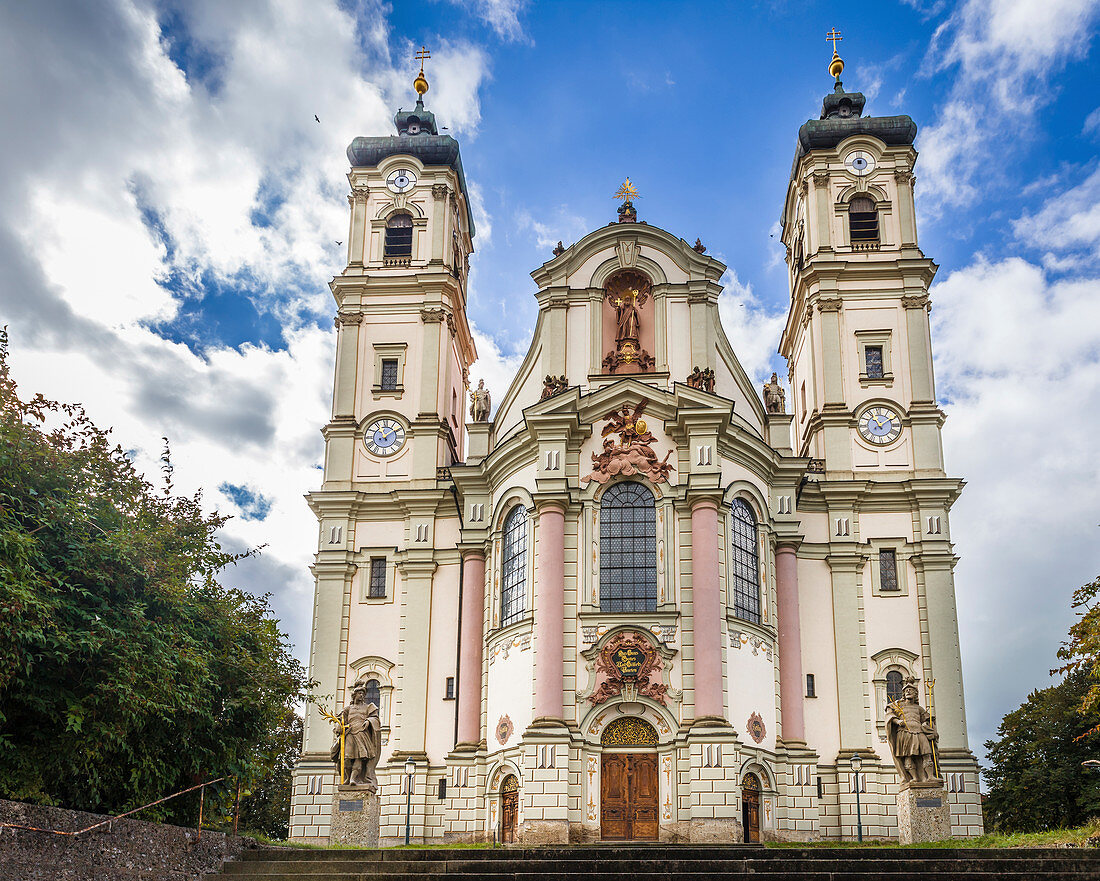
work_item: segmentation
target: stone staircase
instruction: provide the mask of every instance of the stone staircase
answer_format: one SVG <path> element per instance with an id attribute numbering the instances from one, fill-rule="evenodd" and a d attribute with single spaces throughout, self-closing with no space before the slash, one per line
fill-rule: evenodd
<path id="1" fill-rule="evenodd" d="M 996 850 L 956 848 L 897 849 L 893 848 L 797 848 L 767 849 L 754 845 L 700 846 L 671 846 L 652 844 L 530 848 L 387 850 L 314 850 L 270 847 L 243 853 L 240 859 L 227 863 L 219 875 L 207 875 L 207 881 L 231 879 L 263 881 L 430 881 L 434 877 L 456 877 L 468 881 L 582 881 L 595 877 L 612 881 L 673 881 L 684 878 L 701 880 L 726 876 L 818 881 L 914 881 L 929 878 L 981 881 L 1004 878 L 1097 881 L 1100 877 L 1100 851 L 1073 848 Z"/>

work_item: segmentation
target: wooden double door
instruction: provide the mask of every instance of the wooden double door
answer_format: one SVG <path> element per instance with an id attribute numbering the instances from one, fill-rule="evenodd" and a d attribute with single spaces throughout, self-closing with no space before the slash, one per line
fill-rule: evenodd
<path id="1" fill-rule="evenodd" d="M 601 835 L 603 840 L 657 840 L 659 791 L 656 753 L 604 753 L 602 759 L 601 788 Z"/>

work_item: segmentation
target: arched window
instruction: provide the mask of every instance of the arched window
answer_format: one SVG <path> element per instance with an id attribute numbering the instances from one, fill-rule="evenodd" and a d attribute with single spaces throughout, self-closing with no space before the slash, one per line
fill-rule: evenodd
<path id="1" fill-rule="evenodd" d="M 518 505 L 510 511 L 505 520 L 502 546 L 501 609 L 501 626 L 507 626 L 524 617 L 526 611 L 527 533 L 527 513 L 524 505 Z"/>
<path id="2" fill-rule="evenodd" d="M 731 508 L 731 527 L 732 543 L 730 572 L 733 588 L 735 616 L 744 620 L 755 622 L 760 622 L 760 599 L 757 521 L 752 509 L 743 499 L 738 498 L 733 501 Z"/>
<path id="3" fill-rule="evenodd" d="M 872 199 L 864 196 L 852 198 L 849 204 L 849 223 L 850 241 L 854 247 L 861 243 L 873 242 L 877 243 L 879 239 L 879 225 L 878 214 Z"/>
<path id="4" fill-rule="evenodd" d="M 602 496 L 600 514 L 600 609 L 606 612 L 636 612 L 655 611 L 657 595 L 655 501 L 652 492 L 640 483 L 624 482 L 612 486 Z"/>
<path id="5" fill-rule="evenodd" d="M 372 678 L 365 683 L 365 695 L 368 703 L 372 703 L 376 706 L 381 707 L 380 684 L 378 679 Z"/>
<path id="6" fill-rule="evenodd" d="M 392 215 L 387 222 L 385 235 L 384 258 L 410 258 L 412 254 L 412 244 L 413 228 L 411 215 L 404 213 L 400 213 Z"/>
<path id="7" fill-rule="evenodd" d="M 886 683 L 886 695 L 888 703 L 900 700 L 903 695 L 904 682 L 902 673 L 896 670 L 891 670 L 886 673 L 885 679 Z"/>

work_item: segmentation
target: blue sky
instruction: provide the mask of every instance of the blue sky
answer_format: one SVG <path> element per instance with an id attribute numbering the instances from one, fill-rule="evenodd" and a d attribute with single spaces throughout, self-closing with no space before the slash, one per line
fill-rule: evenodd
<path id="1" fill-rule="evenodd" d="M 547 259 L 556 240 L 570 243 L 615 217 L 612 194 L 626 175 L 640 188 L 639 217 L 707 248 L 729 266 L 719 310 L 736 352 L 756 381 L 782 368 L 775 350 L 789 297 L 777 226 L 798 130 L 831 87 L 826 30 L 841 29 L 845 86 L 865 92 L 869 115 L 910 114 L 919 125 L 916 193 L 921 247 L 942 266 L 932 292 L 937 391 L 948 416 L 943 438 L 949 471 L 969 481 L 952 519 L 971 744 L 975 750 L 1031 688 L 1043 686 L 1071 616 L 1068 597 L 1100 570 L 1097 437 L 1100 433 L 1100 97 L 1096 39 L 1100 0 L 907 0 L 895 3 L 706 4 L 617 2 L 243 0 L 229 4 L 212 0 L 43 0 L 0 5 L 0 111 L 8 121 L 0 167 L 0 318 L 11 330 L 15 374 L 27 390 L 81 402 L 155 473 L 162 434 L 171 437 L 180 488 L 205 487 L 211 503 L 237 516 L 225 529 L 228 544 L 268 546 L 230 576 L 256 592 L 269 592 L 301 658 L 308 650 L 316 524 L 301 496 L 319 484 L 320 428 L 329 416 L 334 341 L 328 280 L 341 269 L 347 224 L 345 147 L 354 136 L 389 134 L 394 111 L 413 102 L 414 48 L 428 44 L 429 107 L 460 141 L 477 217 L 469 310 L 482 359 L 472 371 L 500 395 L 529 339 L 536 311 L 529 272 Z"/>

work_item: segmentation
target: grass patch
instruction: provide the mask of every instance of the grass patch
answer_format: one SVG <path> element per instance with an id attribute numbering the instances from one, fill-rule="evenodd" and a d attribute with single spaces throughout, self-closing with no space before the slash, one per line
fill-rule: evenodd
<path id="1" fill-rule="evenodd" d="M 866 840 L 861 844 L 855 841 L 769 842 L 764 846 L 772 848 L 851 848 L 855 847 L 908 848 L 1020 848 L 1075 847 L 1085 846 L 1089 838 L 1100 835 L 1100 817 L 1080 827 L 1036 832 L 990 833 L 977 838 L 953 838 L 940 841 L 903 845 L 894 840 Z"/>

